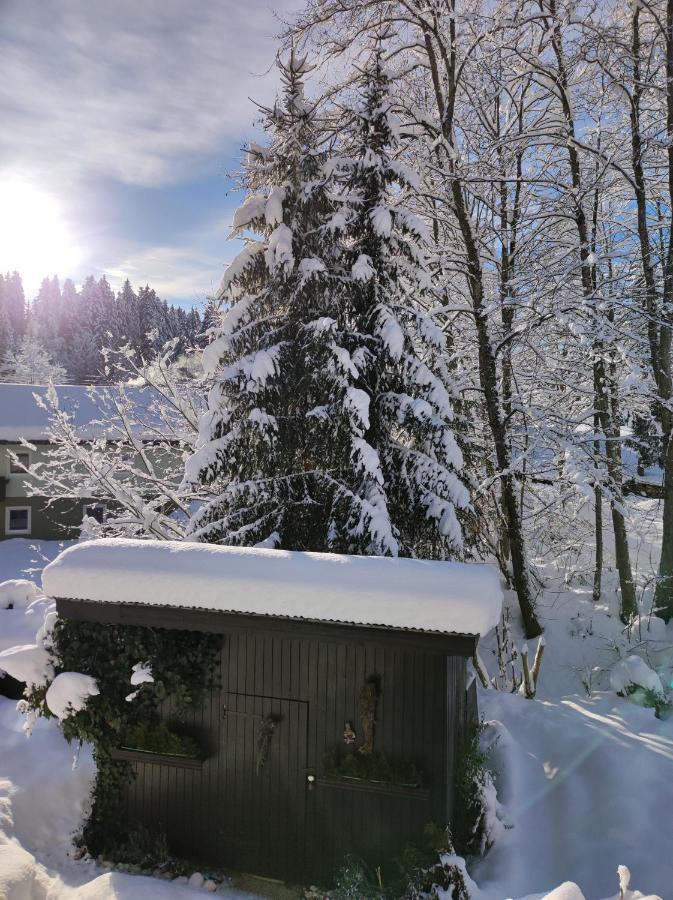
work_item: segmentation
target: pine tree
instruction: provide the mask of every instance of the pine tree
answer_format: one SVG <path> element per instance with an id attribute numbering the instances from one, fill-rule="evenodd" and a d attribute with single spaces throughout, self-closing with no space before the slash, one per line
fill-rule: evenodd
<path id="1" fill-rule="evenodd" d="M 0 273 L 0 360 L 4 359 L 7 354 L 13 349 L 15 338 L 11 320 L 8 312 L 7 295 L 7 289 L 4 277 Z"/>
<path id="2" fill-rule="evenodd" d="M 71 376 L 76 383 L 95 383 L 100 381 L 103 368 L 103 363 L 100 351 L 100 339 L 103 328 L 100 320 L 101 310 L 98 285 L 94 277 L 90 275 L 85 280 L 79 292 L 78 303 L 79 313 L 75 330 L 71 338 Z"/>
<path id="3" fill-rule="evenodd" d="M 192 308 L 185 316 L 184 322 L 182 329 L 184 336 L 185 348 L 194 348 L 198 344 L 202 329 L 202 321 L 196 308 Z"/>
<path id="4" fill-rule="evenodd" d="M 50 381 L 57 383 L 63 383 L 66 377 L 66 370 L 52 359 L 45 347 L 35 338 L 26 336 L 22 341 L 19 349 L 7 355 L 0 369 L 0 380 L 7 382 L 36 385 L 43 385 Z"/>
<path id="5" fill-rule="evenodd" d="M 388 243 L 360 235 L 359 221 L 370 215 L 370 208 L 356 201 L 356 184 L 366 166 L 353 163 L 347 202 L 340 200 L 334 169 L 322 149 L 316 112 L 304 99 L 302 81 L 309 67 L 293 53 L 287 64 L 280 64 L 285 93 L 283 106 L 267 111 L 268 128 L 273 138 L 269 151 L 253 146 L 245 184 L 251 193 L 234 217 L 234 234 L 253 230 L 262 240 L 250 239 L 225 274 L 220 297 L 231 304 L 205 353 L 203 362 L 214 378 L 209 411 L 202 424 L 202 445 L 187 464 L 187 480 L 209 482 L 215 495 L 192 520 L 192 535 L 202 541 L 387 555 L 433 552 L 444 556 L 450 544 L 460 547 L 460 532 L 453 506 L 467 504 L 466 492 L 452 469 L 460 467 L 460 455 L 447 424 L 451 407 L 444 385 L 431 367 L 441 343 L 439 331 L 420 312 L 409 291 L 429 287 L 411 216 L 383 205 L 383 195 L 392 181 L 393 162 L 385 166 L 379 192 L 366 200 L 392 223 Z M 408 240 L 413 248 L 399 260 L 401 241 Z M 383 291 L 395 290 L 392 304 L 382 303 Z M 403 274 L 405 286 L 391 283 Z M 360 239 L 357 254 L 349 245 Z M 418 341 L 424 359 L 414 350 Z M 343 235 L 347 221 L 352 234 Z"/>
<path id="6" fill-rule="evenodd" d="M 199 345 L 203 346 L 208 343 L 210 333 L 212 328 L 214 334 L 217 328 L 220 318 L 220 304 L 215 298 L 209 297 L 204 308 Z"/>
<path id="7" fill-rule="evenodd" d="M 231 306 L 218 325 L 211 327 L 212 340 L 204 353 L 204 366 L 214 377 L 209 413 L 202 422 L 203 445 L 187 464 L 187 480 L 210 483 L 216 496 L 196 514 L 192 524 L 194 536 L 205 541 L 244 544 L 265 543 L 298 549 L 325 549 L 329 542 L 326 525 L 338 480 L 330 469 L 330 433 L 334 431 L 328 410 L 328 386 L 339 378 L 336 353 L 329 354 L 335 370 L 328 374 L 318 352 L 329 344 L 324 330 L 332 320 L 324 315 L 334 303 L 336 289 L 329 259 L 332 241 L 325 241 L 324 227 L 330 212 L 314 113 L 303 97 L 303 77 L 309 67 L 293 54 L 287 64 L 278 61 L 284 86 L 284 102 L 265 112 L 267 129 L 273 139 L 269 150 L 251 144 L 244 181 L 250 195 L 234 216 L 233 236 L 252 230 L 262 239 L 246 238 L 245 247 L 225 272 L 218 299 Z"/>
<path id="8" fill-rule="evenodd" d="M 61 322 L 63 315 L 62 297 L 58 276 L 51 278 L 44 278 L 37 295 L 30 308 L 29 323 L 30 335 L 48 351 L 49 355 L 60 362 L 64 356 L 64 343 L 61 336 Z"/>
<path id="9" fill-rule="evenodd" d="M 27 314 L 25 297 L 22 283 L 20 275 L 15 271 L 5 276 L 4 281 L 4 303 L 10 322 L 13 335 L 17 340 L 24 336 L 26 329 L 26 324 Z"/>
<path id="10" fill-rule="evenodd" d="M 139 359 L 150 360 L 158 343 L 155 333 L 159 328 L 161 309 L 161 302 L 153 289 L 146 285 L 138 290 L 138 327 L 137 341 L 135 348 Z"/>
<path id="11" fill-rule="evenodd" d="M 96 300 L 94 307 L 94 312 L 97 317 L 95 328 L 99 348 L 110 347 L 119 347 L 121 342 L 120 333 L 121 324 L 119 319 L 115 295 L 104 274 L 99 280 L 97 285 Z"/>
<path id="12" fill-rule="evenodd" d="M 462 546 L 462 531 L 456 511 L 468 507 L 469 496 L 459 476 L 464 461 L 451 427 L 453 413 L 444 334 L 422 308 L 428 306 L 432 286 L 422 245 L 427 238 L 425 225 L 406 208 L 419 179 L 395 159 L 397 149 L 389 82 L 378 49 L 366 74 L 362 107 L 356 111 L 357 131 L 351 158 L 341 162 L 347 178 L 343 199 L 345 226 L 344 252 L 351 278 L 347 282 L 350 317 L 338 342 L 348 350 L 358 369 L 353 387 L 363 398 L 362 434 L 354 440 L 351 453 L 362 481 L 359 490 L 385 512 L 401 554 L 443 558 Z M 348 532 L 352 524 L 349 520 L 341 526 Z"/>
<path id="13" fill-rule="evenodd" d="M 117 297 L 117 304 L 119 323 L 119 335 L 123 344 L 129 343 L 136 350 L 140 341 L 140 327 L 138 301 L 137 297 L 128 278 L 126 279 Z M 140 358 L 137 354 L 136 362 L 140 362 Z"/>
<path id="14" fill-rule="evenodd" d="M 66 353 L 69 349 L 69 342 L 76 325 L 78 310 L 78 297 L 76 288 L 72 279 L 66 278 L 63 284 L 61 294 L 62 311 L 60 331 L 66 345 Z"/>

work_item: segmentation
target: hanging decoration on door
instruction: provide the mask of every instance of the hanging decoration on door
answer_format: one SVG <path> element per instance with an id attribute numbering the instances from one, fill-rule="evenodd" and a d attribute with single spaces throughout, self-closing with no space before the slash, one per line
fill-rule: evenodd
<path id="1" fill-rule="evenodd" d="M 262 721 L 257 738 L 256 773 L 258 776 L 268 760 L 269 751 L 272 737 L 276 728 L 280 721 L 280 717 L 269 714 Z"/>
<path id="2" fill-rule="evenodd" d="M 344 743 L 350 745 L 354 743 L 357 737 L 356 733 L 353 727 L 352 722 L 348 721 L 345 724 L 343 735 Z"/>
<path id="3" fill-rule="evenodd" d="M 359 694 L 359 710 L 363 733 L 363 743 L 358 749 L 359 753 L 365 755 L 372 754 L 374 747 L 374 726 L 376 718 L 376 712 L 379 694 L 378 678 L 370 677 L 362 687 Z"/>

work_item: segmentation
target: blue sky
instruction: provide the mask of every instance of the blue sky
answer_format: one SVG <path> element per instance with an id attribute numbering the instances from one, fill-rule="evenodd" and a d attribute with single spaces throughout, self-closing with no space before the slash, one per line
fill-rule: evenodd
<path id="1" fill-rule="evenodd" d="M 3 76 L 0 80 L 0 198 L 3 184 L 29 185 L 35 202 L 34 227 L 28 227 L 29 248 L 18 242 L 16 211 L 7 202 L 0 210 L 0 231 L 13 237 L 0 250 L 0 271 L 20 267 L 30 297 L 45 274 L 81 280 L 85 275 L 106 273 L 116 287 L 127 275 L 136 286 L 147 282 L 171 302 L 200 303 L 218 284 L 224 265 L 235 253 L 235 244 L 226 240 L 231 216 L 238 199 L 226 174 L 237 169 L 241 148 L 253 133 L 257 111 L 250 98 L 269 103 L 278 88 L 273 63 L 282 22 L 302 6 L 300 0 L 44 0 L 2 0 L 1 52 Z M 40 197 L 51 203 L 48 230 Z"/>

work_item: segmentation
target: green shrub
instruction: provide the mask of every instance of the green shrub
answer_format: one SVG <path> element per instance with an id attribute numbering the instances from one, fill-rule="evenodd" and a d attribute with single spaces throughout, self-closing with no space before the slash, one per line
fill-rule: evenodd
<path id="1" fill-rule="evenodd" d="M 152 868 L 156 866 L 166 866 L 171 865 L 171 869 L 175 868 L 168 846 L 165 834 L 155 832 L 142 825 L 136 825 L 128 832 L 115 839 L 110 839 L 105 852 L 114 862 L 137 866 L 141 868 Z"/>
<path id="2" fill-rule="evenodd" d="M 672 704 L 668 697 L 650 688 L 644 688 L 639 685 L 634 684 L 630 684 L 618 695 L 629 697 L 635 702 L 642 706 L 653 709 L 657 719 L 666 718 L 671 714 Z"/>
<path id="3" fill-rule="evenodd" d="M 353 856 L 348 856 L 336 875 L 334 888 L 328 895 L 335 900 L 414 900 L 434 900 L 441 896 L 450 896 L 454 900 L 470 900 L 469 892 L 465 883 L 463 862 L 455 857 L 448 830 L 433 822 L 425 826 L 422 845 L 407 845 L 400 856 L 394 861 L 393 874 L 384 879 L 380 869 L 372 870 L 367 864 Z"/>
<path id="4" fill-rule="evenodd" d="M 195 757 L 199 757 L 199 747 L 196 741 L 188 736 L 180 735 L 169 729 L 164 723 L 152 726 L 144 725 L 135 725 L 122 734 L 120 738 L 120 744 L 123 748 L 168 755 L 173 755 Z"/>
<path id="5" fill-rule="evenodd" d="M 336 900 L 387 900 L 388 895 L 384 893 L 379 885 L 376 875 L 363 861 L 353 856 L 347 856 L 336 876 L 334 889 L 329 894 Z"/>
<path id="6" fill-rule="evenodd" d="M 490 838 L 486 830 L 486 812 L 484 800 L 484 793 L 487 782 L 491 776 L 488 766 L 490 751 L 483 750 L 479 742 L 485 725 L 481 722 L 470 737 L 466 738 L 459 750 L 456 769 L 455 810 L 451 828 L 451 835 L 457 851 L 463 856 L 482 855 L 489 846 Z"/>
<path id="7" fill-rule="evenodd" d="M 112 754 L 130 734 L 147 742 L 152 734 L 164 741 L 163 746 L 175 748 L 174 737 L 161 729 L 160 712 L 161 703 L 170 696 L 172 713 L 179 719 L 191 708 L 199 704 L 213 683 L 221 649 L 221 636 L 207 633 L 127 625 L 105 624 L 58 619 L 53 632 L 53 661 L 56 672 L 73 671 L 90 675 L 96 680 L 100 693 L 90 698 L 84 708 L 63 720 L 62 729 L 67 741 L 91 742 L 97 770 L 92 792 L 90 813 L 83 829 L 80 843 L 94 856 L 112 854 L 128 830 L 123 811 L 124 790 L 134 775 L 129 763 L 112 759 Z M 131 703 L 125 699 L 131 692 L 130 677 L 133 666 L 140 661 L 150 663 L 154 682 L 141 685 Z M 50 713 L 44 702 L 45 688 L 29 694 L 26 704 L 40 715 L 49 717 Z M 186 746 L 180 738 L 181 754 Z"/>
<path id="8" fill-rule="evenodd" d="M 348 778 L 406 786 L 421 787 L 423 783 L 423 775 L 413 762 L 389 761 L 383 753 L 377 752 L 369 754 L 361 754 L 356 751 L 344 753 L 332 752 L 326 755 L 324 763 L 325 774 L 332 777 Z"/>

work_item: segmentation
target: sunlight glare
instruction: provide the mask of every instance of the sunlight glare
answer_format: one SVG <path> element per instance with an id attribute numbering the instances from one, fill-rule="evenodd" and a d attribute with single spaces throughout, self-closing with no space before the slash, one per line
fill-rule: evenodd
<path id="1" fill-rule="evenodd" d="M 58 275 L 63 279 L 74 274 L 82 256 L 81 249 L 76 245 L 56 200 L 26 180 L 13 175 L 0 175 L 0 273 L 19 271 L 27 290 L 36 290 L 43 278 Z"/>

